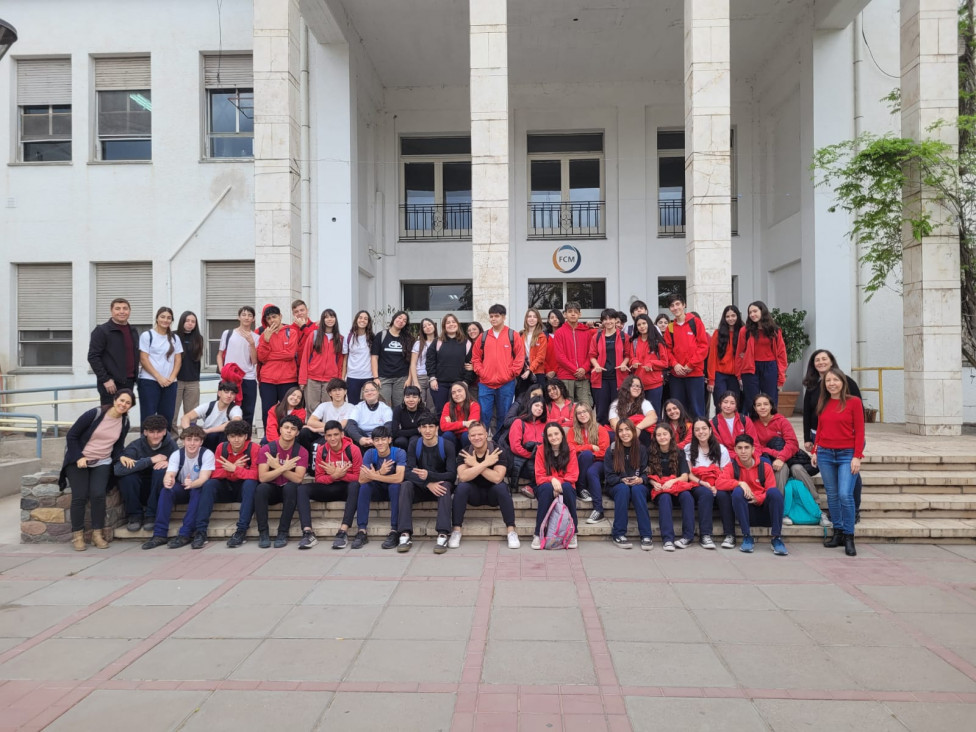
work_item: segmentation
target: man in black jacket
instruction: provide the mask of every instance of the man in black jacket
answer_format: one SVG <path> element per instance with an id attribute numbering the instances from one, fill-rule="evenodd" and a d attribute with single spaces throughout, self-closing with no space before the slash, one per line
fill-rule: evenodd
<path id="1" fill-rule="evenodd" d="M 115 298 L 111 304 L 111 317 L 109 321 L 96 327 L 91 334 L 88 356 L 88 361 L 97 378 L 97 388 L 102 405 L 111 404 L 116 391 L 123 388 L 133 389 L 139 366 L 139 336 L 137 330 L 128 323 L 131 310 L 129 302 L 123 298 Z"/>
<path id="2" fill-rule="evenodd" d="M 437 501 L 437 515 L 435 527 L 439 534 L 434 547 L 434 553 L 439 554 L 446 552 L 449 535 L 451 531 L 452 490 L 457 474 L 454 445 L 438 435 L 438 419 L 426 411 L 418 421 L 420 435 L 412 439 L 406 451 L 407 468 L 404 481 L 400 488 L 397 528 L 401 532 L 397 552 L 406 552 L 410 549 L 413 530 L 412 511 L 414 502 L 425 501 Z"/>
<path id="3" fill-rule="evenodd" d="M 155 522 L 156 506 L 165 475 L 169 457 L 178 447 L 168 433 L 167 419 L 159 414 L 149 416 L 142 424 L 142 436 L 127 445 L 119 461 L 114 464 L 114 472 L 118 480 L 128 519 L 128 531 L 152 530 Z"/>

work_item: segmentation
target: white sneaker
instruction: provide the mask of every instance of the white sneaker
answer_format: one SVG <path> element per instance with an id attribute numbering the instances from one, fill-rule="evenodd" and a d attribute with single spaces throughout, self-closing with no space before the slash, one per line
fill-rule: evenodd
<path id="1" fill-rule="evenodd" d="M 820 520 L 819 525 L 824 528 L 832 528 L 833 524 L 825 512 L 821 512 Z"/>
<path id="2" fill-rule="evenodd" d="M 736 544 L 734 535 L 726 535 L 721 545 L 722 549 L 734 549 Z"/>
<path id="3" fill-rule="evenodd" d="M 447 552 L 448 546 L 448 536 L 444 534 L 439 534 L 436 540 L 432 551 L 436 554 L 442 554 Z"/>
<path id="4" fill-rule="evenodd" d="M 574 549 L 578 547 L 578 543 L 577 536 L 578 535 L 574 534 L 567 548 L 570 549 Z"/>
<path id="5" fill-rule="evenodd" d="M 509 531 L 507 535 L 508 549 L 520 549 L 520 541 L 517 532 L 513 531 Z"/>
<path id="6" fill-rule="evenodd" d="M 451 533 L 447 545 L 449 548 L 454 549 L 459 548 L 461 540 L 462 534 L 460 530 L 455 529 Z"/>
<path id="7" fill-rule="evenodd" d="M 539 536 L 533 536 L 531 544 L 531 549 L 536 550 L 541 550 L 541 541 Z"/>
<path id="8" fill-rule="evenodd" d="M 786 526 L 792 526 L 793 522 L 791 518 L 784 516 L 782 519 L 782 524 Z"/>

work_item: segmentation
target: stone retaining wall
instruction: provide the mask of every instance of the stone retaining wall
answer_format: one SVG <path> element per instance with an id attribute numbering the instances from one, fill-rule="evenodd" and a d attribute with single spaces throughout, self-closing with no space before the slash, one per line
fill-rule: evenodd
<path id="1" fill-rule="evenodd" d="M 69 542 L 71 537 L 70 513 L 71 493 L 70 484 L 63 493 L 58 486 L 58 472 L 50 471 L 23 476 L 21 480 L 21 543 Z M 116 487 L 111 487 L 106 495 L 106 523 L 104 532 L 107 539 L 112 540 L 115 527 L 124 523 L 125 517 L 120 494 Z M 90 509 L 86 509 L 86 539 L 90 540 L 91 530 Z"/>

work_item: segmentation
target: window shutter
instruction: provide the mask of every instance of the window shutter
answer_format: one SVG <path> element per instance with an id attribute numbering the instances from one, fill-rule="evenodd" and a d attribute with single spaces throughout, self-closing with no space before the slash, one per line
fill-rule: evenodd
<path id="1" fill-rule="evenodd" d="M 236 320 L 238 311 L 244 305 L 254 305 L 255 295 L 254 261 L 235 261 L 233 262 L 206 262 L 205 267 L 205 316 L 207 320 Z"/>
<path id="2" fill-rule="evenodd" d="M 151 89 L 151 79 L 150 56 L 123 58 L 95 58 L 95 85 L 97 91 L 110 90 L 134 90 Z"/>
<path id="3" fill-rule="evenodd" d="M 71 105 L 71 58 L 59 58 L 57 59 L 22 59 L 17 61 L 17 104 L 22 106 L 33 105 Z"/>
<path id="4" fill-rule="evenodd" d="M 95 265 L 96 273 L 94 323 L 104 322 L 110 316 L 112 299 L 121 297 L 129 301 L 131 308 L 130 321 L 133 325 L 151 327 L 154 322 L 152 268 L 152 262 L 125 262 L 121 263 L 100 263 Z"/>
<path id="5" fill-rule="evenodd" d="M 71 330 L 72 296 L 72 264 L 24 264 L 17 267 L 17 318 L 18 330 Z"/>
<path id="6" fill-rule="evenodd" d="M 204 79 L 205 87 L 209 89 L 248 88 L 253 88 L 252 56 L 248 54 L 240 54 L 236 55 L 209 55 L 204 57 Z"/>

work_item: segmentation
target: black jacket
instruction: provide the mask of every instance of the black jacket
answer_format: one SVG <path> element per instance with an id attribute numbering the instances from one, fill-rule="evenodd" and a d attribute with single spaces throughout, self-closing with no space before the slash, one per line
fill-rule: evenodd
<path id="1" fill-rule="evenodd" d="M 134 379 L 138 374 L 140 360 L 139 355 L 139 333 L 133 325 L 127 325 L 131 333 L 133 351 L 132 356 L 135 371 L 133 375 L 126 374 L 126 363 L 125 344 L 122 333 L 122 327 L 111 320 L 95 327 L 91 334 L 89 350 L 87 359 L 100 385 L 111 379 L 117 382 Z"/>
<path id="2" fill-rule="evenodd" d="M 418 485 L 425 485 L 430 482 L 443 482 L 454 483 L 457 476 L 457 462 L 454 445 L 442 437 L 438 437 L 444 450 L 444 459 L 440 458 L 440 448 L 427 448 L 422 443 L 422 438 L 418 436 L 411 441 L 406 451 L 406 479 Z M 426 480 L 419 479 L 413 471 L 416 467 L 429 471 Z M 418 442 L 420 446 L 420 459 L 417 458 Z"/>
<path id="3" fill-rule="evenodd" d="M 448 387 L 456 381 L 465 380 L 466 374 L 474 372 L 466 372 L 464 368 L 465 363 L 470 361 L 470 345 L 466 339 L 463 343 L 453 340 L 437 341 L 427 349 L 426 364 L 428 377 L 437 379 L 439 388 Z"/>
<path id="4" fill-rule="evenodd" d="M 66 471 L 68 466 L 77 462 L 83 455 L 83 450 L 91 436 L 102 420 L 110 407 L 96 407 L 82 414 L 75 422 L 69 430 L 66 436 L 66 444 L 64 458 L 59 478 L 59 485 L 63 491 L 67 484 Z M 120 434 L 113 447 L 111 457 L 114 463 L 122 454 L 126 437 L 129 431 L 130 423 L 127 415 L 123 415 Z"/>
<path id="5" fill-rule="evenodd" d="M 158 448 L 152 449 L 146 436 L 142 435 L 128 444 L 120 455 L 135 460 L 135 465 L 129 469 L 117 460 L 113 466 L 114 474 L 119 477 L 152 469 L 152 458 L 157 455 L 169 456 L 179 448 L 170 435 L 165 435 Z"/>
<path id="6" fill-rule="evenodd" d="M 421 416 L 428 413 L 426 409 L 422 405 L 418 405 L 418 409 L 412 412 L 408 410 L 402 403 L 393 410 L 392 425 L 394 440 L 401 438 L 406 438 L 408 442 L 413 438 L 419 436 L 419 429 L 417 424 Z"/>

